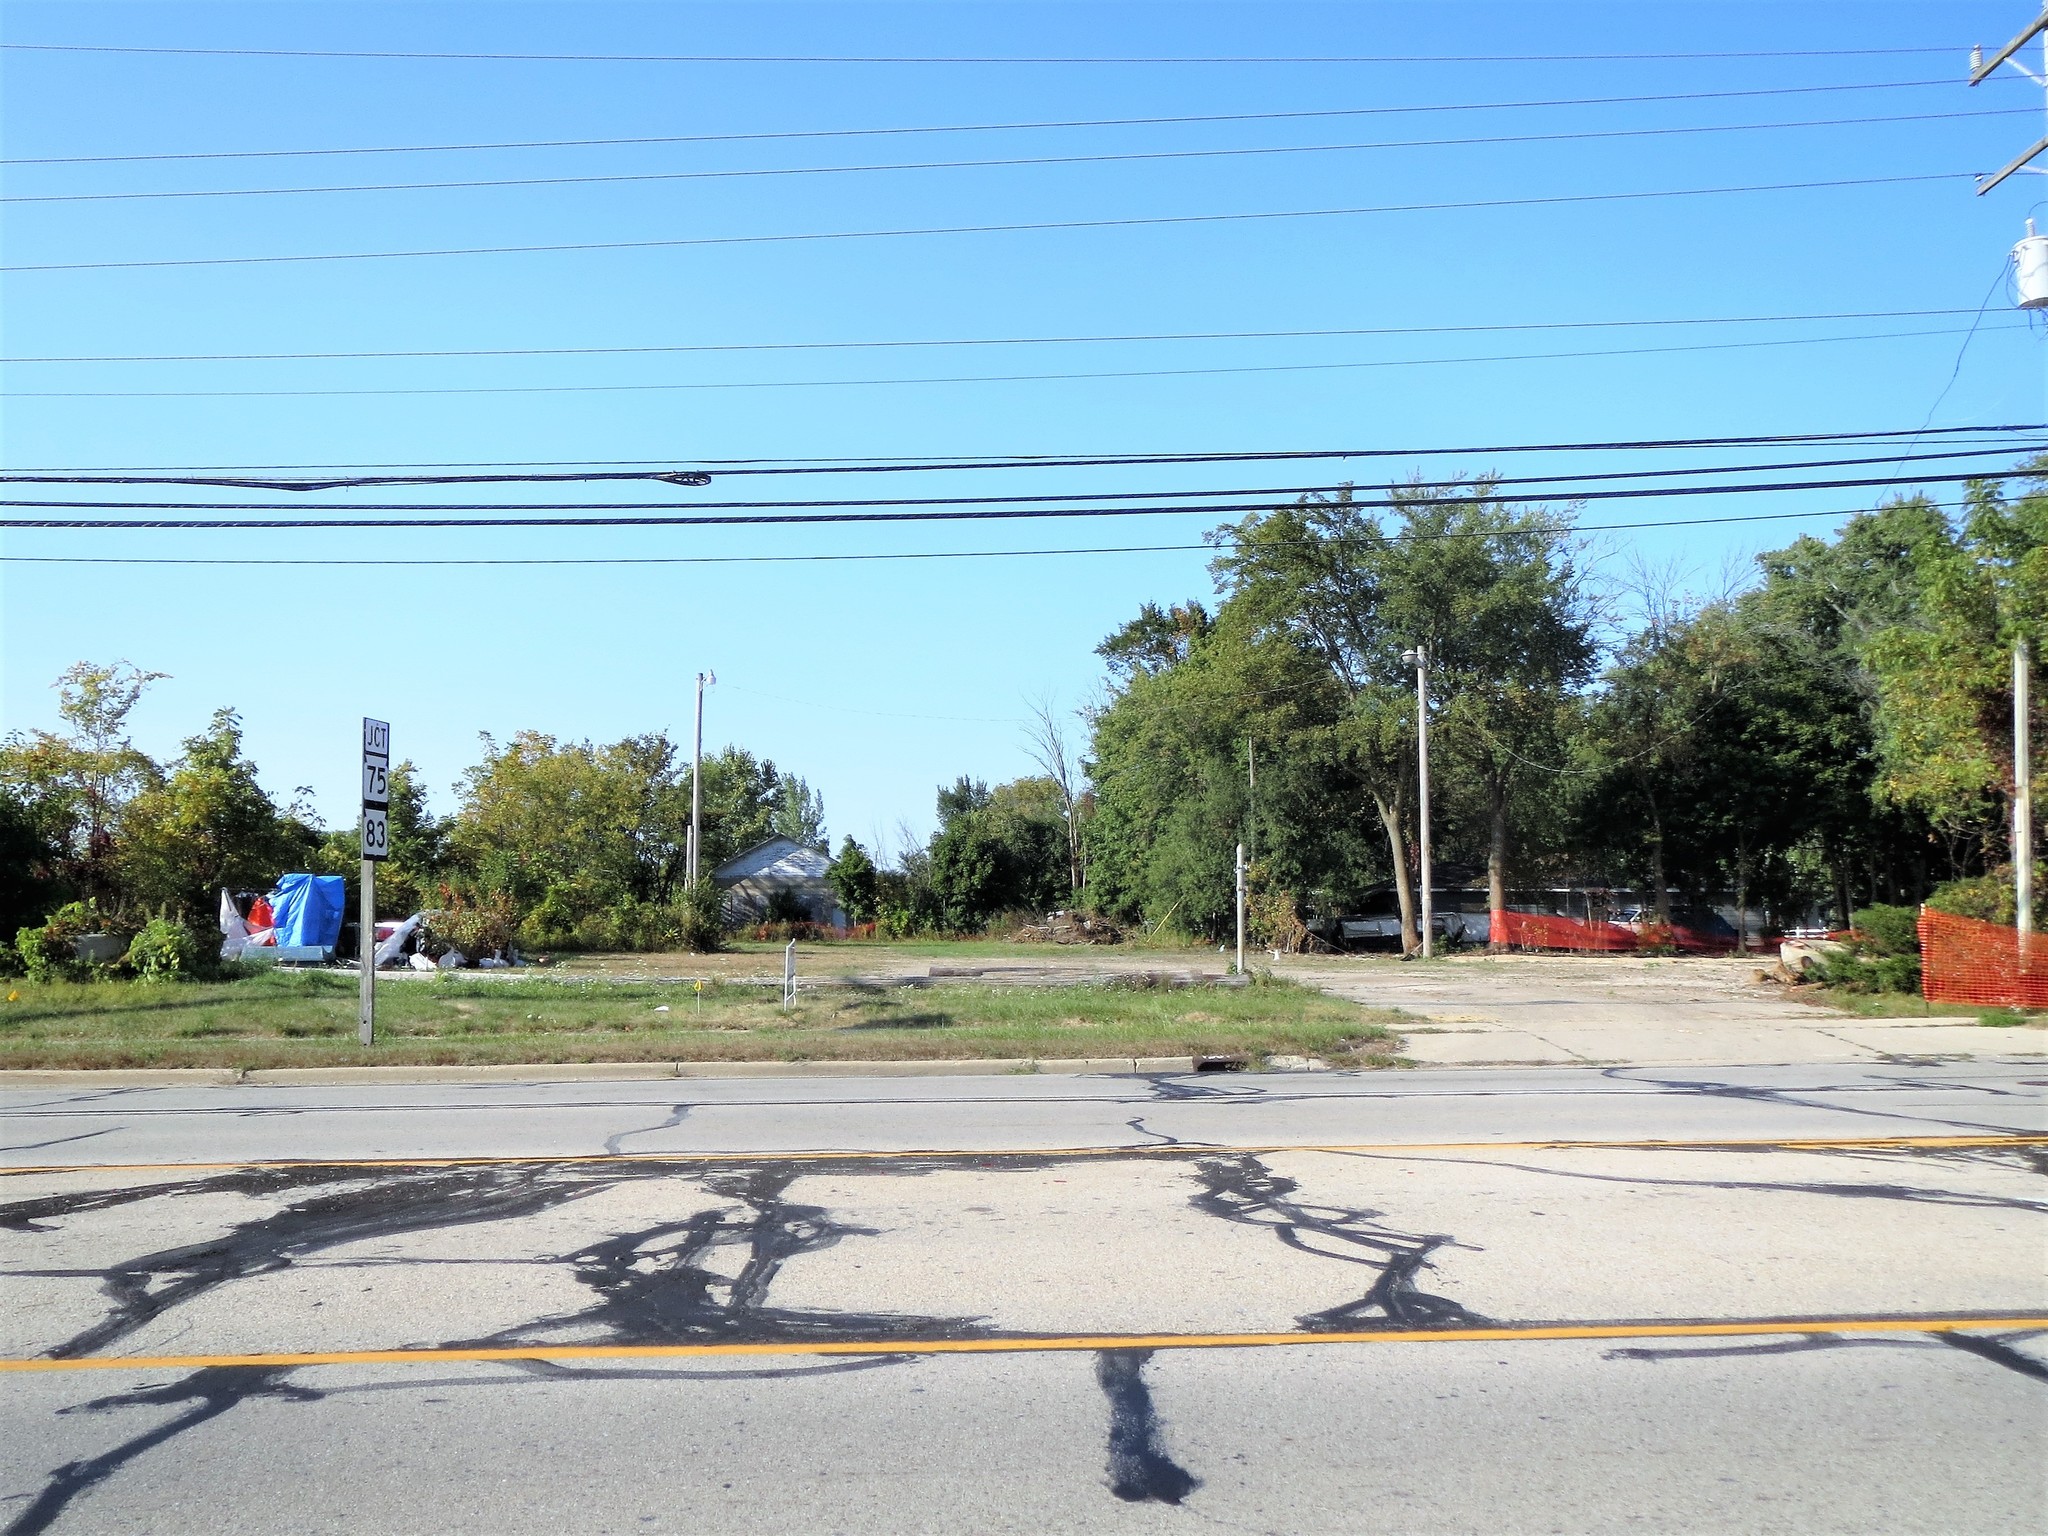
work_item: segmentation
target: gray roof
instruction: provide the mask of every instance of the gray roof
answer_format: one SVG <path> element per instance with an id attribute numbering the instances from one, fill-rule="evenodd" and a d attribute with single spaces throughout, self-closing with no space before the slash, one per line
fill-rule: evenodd
<path id="1" fill-rule="evenodd" d="M 755 845 L 717 867 L 710 876 L 716 884 L 728 884 L 765 877 L 771 880 L 823 881 L 830 862 L 826 852 L 779 834 Z"/>

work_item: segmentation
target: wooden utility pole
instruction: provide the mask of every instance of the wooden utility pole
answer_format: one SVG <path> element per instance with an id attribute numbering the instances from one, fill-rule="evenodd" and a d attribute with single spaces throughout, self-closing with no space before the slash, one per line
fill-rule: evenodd
<path id="1" fill-rule="evenodd" d="M 2024 638 L 2015 644 L 2013 656 L 2014 752 L 2014 782 L 2012 844 L 2015 877 L 2016 921 L 2020 946 L 2024 952 L 2030 944 L 2033 928 L 2033 822 L 2031 775 L 2030 706 L 2030 647 Z"/>
<path id="2" fill-rule="evenodd" d="M 691 787 L 691 819 L 686 856 L 686 886 L 693 888 L 698 881 L 701 843 L 701 764 L 704 691 L 707 685 L 716 683 L 715 673 L 705 672 L 696 675 L 696 698 Z"/>

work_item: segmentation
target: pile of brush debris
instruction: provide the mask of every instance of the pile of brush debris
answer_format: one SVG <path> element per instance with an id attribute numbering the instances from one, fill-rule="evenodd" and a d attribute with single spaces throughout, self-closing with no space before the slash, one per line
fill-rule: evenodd
<path id="1" fill-rule="evenodd" d="M 1012 937 L 1021 942 L 1043 942 L 1066 945 L 1080 944 L 1111 945 L 1123 942 L 1124 934 L 1119 925 L 1104 917 L 1074 911 L 1056 911 L 1047 915 L 1044 921 L 1021 926 Z"/>

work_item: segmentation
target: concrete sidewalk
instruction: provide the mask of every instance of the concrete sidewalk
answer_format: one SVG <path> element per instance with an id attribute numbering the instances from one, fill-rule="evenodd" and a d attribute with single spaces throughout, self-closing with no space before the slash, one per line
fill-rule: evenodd
<path id="1" fill-rule="evenodd" d="M 1990 1028 L 1969 1017 L 1862 1019 L 1816 1004 L 1794 989 L 1759 981 L 1762 958 L 1460 955 L 1419 963 L 1377 958 L 1307 957 L 1276 962 L 1275 972 L 1364 1005 L 1397 1008 L 1417 1021 L 1405 1029 L 1404 1058 L 1425 1065 L 1591 1064 L 1678 1065 L 1781 1064 L 2048 1055 L 2048 1031 L 2038 1027 Z"/>

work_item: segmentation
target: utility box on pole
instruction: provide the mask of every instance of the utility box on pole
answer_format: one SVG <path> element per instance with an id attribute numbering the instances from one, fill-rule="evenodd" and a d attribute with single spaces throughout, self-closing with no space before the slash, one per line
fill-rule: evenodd
<path id="1" fill-rule="evenodd" d="M 376 865 L 389 856 L 389 833 L 388 829 L 390 728 L 387 722 L 365 718 L 363 723 L 361 842 L 361 872 L 359 914 L 359 1042 L 366 1046 L 373 1042 L 376 933 L 374 887 Z"/>
<path id="2" fill-rule="evenodd" d="M 2027 221 L 2027 236 L 2016 245 L 2012 253 L 2019 308 L 2027 309 L 2048 308 L 2048 236 L 2036 234 L 2033 219 Z"/>

